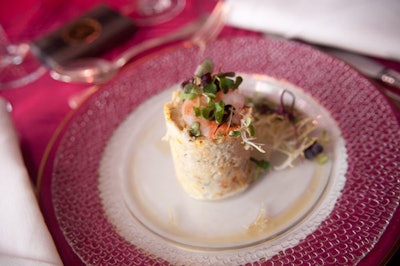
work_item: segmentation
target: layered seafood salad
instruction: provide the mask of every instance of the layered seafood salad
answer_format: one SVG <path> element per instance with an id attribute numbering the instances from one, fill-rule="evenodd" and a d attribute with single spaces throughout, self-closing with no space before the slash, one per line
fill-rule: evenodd
<path id="1" fill-rule="evenodd" d="M 283 102 L 274 104 L 265 99 L 249 99 L 240 92 L 239 88 L 242 82 L 242 77 L 233 72 L 214 71 L 214 63 L 207 58 L 197 68 L 193 77 L 183 82 L 180 88 L 173 92 L 171 101 L 164 104 L 164 113 L 167 129 L 165 140 L 169 140 L 176 176 L 186 193 L 195 199 L 210 200 L 225 198 L 242 192 L 263 172 L 267 171 L 270 167 L 270 158 L 275 150 L 287 156 L 275 169 L 282 169 L 293 166 L 293 162 L 300 157 L 310 159 L 316 159 L 322 163 L 327 159 L 323 155 L 322 136 L 313 134 L 317 128 L 309 118 L 303 116 L 295 110 L 294 103 L 287 107 Z M 291 96 L 290 92 L 283 91 L 282 98 L 287 94 Z"/>

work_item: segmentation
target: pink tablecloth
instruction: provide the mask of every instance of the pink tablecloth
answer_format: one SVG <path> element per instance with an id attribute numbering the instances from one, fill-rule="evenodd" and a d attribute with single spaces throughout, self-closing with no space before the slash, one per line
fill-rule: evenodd
<path id="1" fill-rule="evenodd" d="M 86 89 L 88 85 L 63 83 L 53 80 L 47 73 L 33 83 L 16 89 L 0 91 L 0 95 L 9 101 L 13 107 L 12 117 L 20 139 L 22 152 L 27 169 L 33 182 L 36 182 L 44 155 L 46 155 L 46 148 L 62 122 L 71 110 L 68 104 L 68 99 L 73 95 Z M 13 33 L 12 40 L 17 41 L 31 39 L 46 31 L 55 27 L 95 5 L 95 1 L 69 1 L 57 2 L 46 0 L 39 2 L 32 0 L 19 0 L 0 4 L 0 22 L 6 30 Z M 40 203 L 47 224 L 52 234 L 61 257 L 65 265 L 78 265 L 82 263 L 77 255 L 72 251 L 59 228 L 52 208 L 50 194 L 50 180 L 46 180 L 41 186 L 40 197 Z M 111 57 L 128 47 L 146 39 L 165 34 L 169 32 L 198 15 L 198 8 L 194 5 L 194 1 L 188 1 L 184 12 L 175 19 L 167 23 L 149 28 L 140 29 L 132 39 L 118 47 L 105 56 Z M 400 230 L 393 225 L 388 227 L 387 231 L 382 238 L 382 244 L 379 248 L 375 248 L 361 263 L 365 265 L 386 259 L 392 247 L 400 234 Z M 222 32 L 221 37 L 225 37 L 243 34 L 260 34 L 258 33 L 227 27 Z M 385 64 L 400 71 L 400 62 L 381 60 Z M 118 7 L 127 1 L 121 0 L 113 1 L 109 1 L 111 6 Z M 398 224 L 400 220 L 400 214 L 396 212 L 394 224 Z M 204 1 L 209 4 L 204 9 L 209 11 L 213 1 Z"/>

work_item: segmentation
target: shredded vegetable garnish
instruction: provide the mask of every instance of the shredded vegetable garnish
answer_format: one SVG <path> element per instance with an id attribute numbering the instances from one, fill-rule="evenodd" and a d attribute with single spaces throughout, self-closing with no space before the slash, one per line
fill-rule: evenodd
<path id="1" fill-rule="evenodd" d="M 243 142 L 246 144 L 245 148 L 253 147 L 257 150 L 262 153 L 266 153 L 265 152 L 261 147 L 263 145 L 259 143 L 255 143 L 254 140 L 256 140 L 255 135 L 255 130 L 252 121 L 248 116 L 246 119 L 241 119 L 241 127 L 238 129 L 230 132 L 230 135 L 233 136 L 237 135 L 242 137 Z"/>
<path id="2" fill-rule="evenodd" d="M 294 162 L 300 158 L 314 160 L 319 163 L 324 163 L 329 159 L 323 152 L 322 139 L 327 136 L 318 136 L 320 131 L 316 121 L 295 109 L 296 97 L 291 91 L 285 90 L 281 93 L 279 103 L 272 103 L 265 99 L 259 98 L 251 99 L 246 108 L 252 107 L 252 115 L 241 113 L 240 109 L 245 107 L 238 107 L 224 101 L 226 97 L 234 95 L 242 82 L 242 77 L 238 76 L 233 72 L 219 72 L 213 75 L 214 63 L 206 58 L 197 68 L 194 76 L 182 83 L 182 89 L 180 93 L 181 99 L 190 106 L 192 114 L 197 119 L 188 126 L 190 136 L 196 138 L 202 136 L 204 127 L 212 128 L 211 137 L 217 137 L 224 136 L 241 137 L 245 149 L 254 148 L 260 155 L 251 159 L 262 171 L 269 168 L 271 158 L 277 154 L 285 159 L 276 164 L 271 165 L 275 170 L 279 170 L 294 166 Z M 214 126 L 202 121 L 213 122 Z"/>
<path id="3" fill-rule="evenodd" d="M 311 159 L 318 159 L 318 162 L 323 163 L 327 161 L 327 156 L 322 154 L 323 150 L 322 146 L 318 141 L 320 137 L 318 125 L 316 121 L 309 117 L 299 112 L 295 108 L 295 97 L 291 92 L 284 90 L 281 95 L 281 100 L 279 105 L 271 103 L 264 99 L 256 99 L 252 102 L 254 110 L 255 121 L 253 123 L 257 133 L 256 136 L 257 140 L 263 144 L 263 148 L 267 151 L 266 160 L 270 160 L 272 156 L 279 154 L 283 159 L 277 165 L 273 165 L 275 170 L 281 170 L 289 167 L 293 167 L 296 160 L 300 158 Z M 283 98 L 288 93 L 292 98 L 291 104 L 287 106 L 284 103 Z"/>

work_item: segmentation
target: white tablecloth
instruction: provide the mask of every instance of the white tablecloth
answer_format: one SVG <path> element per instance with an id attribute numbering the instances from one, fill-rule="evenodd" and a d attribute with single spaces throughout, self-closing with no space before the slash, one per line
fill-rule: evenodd
<path id="1" fill-rule="evenodd" d="M 0 97 L 0 265 L 62 265 L 53 241 L 49 232 L 46 226 L 33 191 L 32 185 L 23 161 L 19 146 L 18 136 L 16 135 L 10 114 L 7 110 L 7 104 L 5 100 Z"/>
<path id="2" fill-rule="evenodd" d="M 322 45 L 326 45 L 353 51 L 372 56 L 400 61 L 400 0 L 394 0 L 277 0 L 227 0 L 231 10 L 228 20 L 228 24 L 247 29 L 251 29 L 288 38 L 294 38 Z"/>

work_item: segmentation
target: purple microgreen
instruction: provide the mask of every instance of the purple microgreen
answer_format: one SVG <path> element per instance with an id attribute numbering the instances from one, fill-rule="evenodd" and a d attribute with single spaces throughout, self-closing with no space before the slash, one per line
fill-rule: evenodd
<path id="1" fill-rule="evenodd" d="M 212 73 L 207 73 L 201 76 L 201 84 L 202 86 L 206 86 L 208 84 L 212 83 L 213 77 L 212 78 Z"/>
<path id="2" fill-rule="evenodd" d="M 183 83 L 182 81 L 181 87 L 183 88 L 188 84 L 190 84 L 194 82 L 194 80 L 195 79 L 191 78 L 187 80 L 186 79 Z"/>
<path id="3" fill-rule="evenodd" d="M 283 91 L 280 97 L 280 107 L 275 112 L 286 117 L 290 120 L 288 121 L 294 122 L 295 117 L 294 116 L 295 98 L 294 94 L 291 92 L 287 90 L 283 90 Z M 288 108 L 285 104 L 284 101 L 284 97 L 287 92 L 292 98 L 292 101 Z"/>
<path id="4" fill-rule="evenodd" d="M 323 146 L 316 141 L 315 142 L 303 151 L 304 155 L 305 158 L 311 160 L 315 158 L 315 157 L 323 152 Z"/>
<path id="5" fill-rule="evenodd" d="M 232 118 L 234 114 L 235 109 L 232 105 L 228 104 L 229 105 L 225 105 L 224 113 L 224 117 L 223 118 L 222 123 L 224 123 L 228 121 L 229 121 L 229 125 L 231 122 Z"/>

